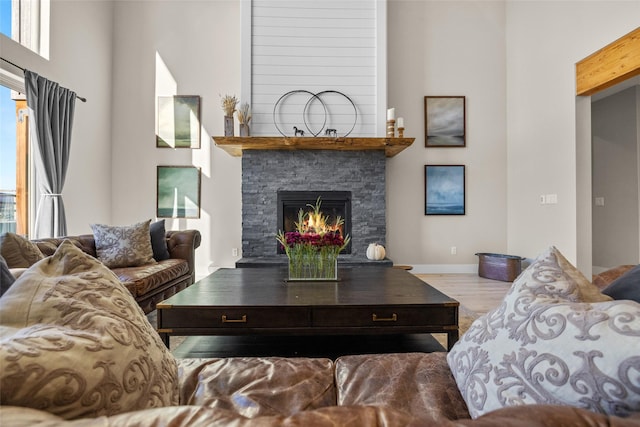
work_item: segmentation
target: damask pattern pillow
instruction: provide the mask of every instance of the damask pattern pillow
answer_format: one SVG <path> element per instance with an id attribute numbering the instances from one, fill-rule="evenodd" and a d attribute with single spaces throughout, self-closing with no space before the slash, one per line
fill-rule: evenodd
<path id="1" fill-rule="evenodd" d="M 14 233 L 7 232 L 2 237 L 0 243 L 0 253 L 4 258 L 9 268 L 27 268 L 44 258 L 44 256 L 37 246 L 36 244 L 21 236 Z"/>
<path id="2" fill-rule="evenodd" d="M 178 382 L 176 361 L 166 348 L 129 292 L 112 272 L 97 260 L 81 251 L 69 241 L 64 241 L 52 256 L 39 262 L 24 273 L 3 296 L 0 306 L 0 404 L 27 407 L 43 410 L 67 419 L 117 414 L 141 409 L 174 405 L 178 404 Z"/>
<path id="3" fill-rule="evenodd" d="M 148 264 L 154 262 L 150 233 L 150 220 L 127 226 L 111 226 L 99 224 L 91 224 L 95 240 L 97 257 L 102 262 L 109 268 L 117 268 L 138 266 Z"/>
<path id="4" fill-rule="evenodd" d="M 500 306 L 476 320 L 448 355 L 447 360 L 471 414 L 474 418 L 499 408 L 525 404 L 549 404 L 575 406 L 602 413 L 624 416 L 640 409 L 640 304 L 630 301 L 614 301 L 602 294 L 574 267 L 568 262 L 556 248 L 552 247 L 542 254 L 516 280 Z"/>

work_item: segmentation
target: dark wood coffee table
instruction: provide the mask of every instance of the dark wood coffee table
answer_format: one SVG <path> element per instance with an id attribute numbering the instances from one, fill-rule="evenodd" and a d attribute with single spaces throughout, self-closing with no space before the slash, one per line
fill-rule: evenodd
<path id="1" fill-rule="evenodd" d="M 449 350 L 459 338 L 458 321 L 459 302 L 440 292 L 405 270 L 386 267 L 365 267 L 339 268 L 337 282 L 286 282 L 287 270 L 279 268 L 253 268 L 221 269 L 157 305 L 158 331 L 167 346 L 171 335 L 183 336 L 198 335 L 334 335 L 447 333 Z"/>

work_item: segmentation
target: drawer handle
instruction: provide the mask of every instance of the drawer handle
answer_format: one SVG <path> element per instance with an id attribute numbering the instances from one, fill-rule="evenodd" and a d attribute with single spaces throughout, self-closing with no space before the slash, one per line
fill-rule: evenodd
<path id="1" fill-rule="evenodd" d="M 373 314 L 372 315 L 372 321 L 376 322 L 383 321 L 393 321 L 393 322 L 397 321 L 397 314 L 395 313 L 393 313 L 391 317 L 387 318 L 383 318 L 381 317 L 379 318 L 375 313 Z"/>
<path id="2" fill-rule="evenodd" d="M 228 319 L 226 315 L 222 315 L 222 323 L 246 323 L 247 321 L 247 316 L 245 315 L 243 315 L 241 319 Z"/>

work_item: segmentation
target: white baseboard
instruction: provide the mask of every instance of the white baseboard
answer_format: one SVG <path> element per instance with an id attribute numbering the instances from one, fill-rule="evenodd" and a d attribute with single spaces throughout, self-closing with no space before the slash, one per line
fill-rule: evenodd
<path id="1" fill-rule="evenodd" d="M 413 269 L 412 268 L 411 273 L 418 274 L 463 274 L 478 273 L 478 264 L 422 264 L 420 265 L 412 265 Z"/>

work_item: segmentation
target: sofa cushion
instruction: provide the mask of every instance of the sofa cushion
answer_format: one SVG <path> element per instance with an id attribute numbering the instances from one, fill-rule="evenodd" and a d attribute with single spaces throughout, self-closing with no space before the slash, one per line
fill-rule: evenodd
<path id="1" fill-rule="evenodd" d="M 152 247 L 153 257 L 156 261 L 160 261 L 165 260 L 170 258 L 170 256 L 167 245 L 166 239 L 165 220 L 163 219 L 150 224 L 150 234 Z"/>
<path id="2" fill-rule="evenodd" d="M 37 263 L 24 273 L 0 300 L 0 405 L 13 405 L 41 409 L 67 419 L 115 414 L 147 408 L 178 404 L 177 364 L 131 295 L 108 268 L 70 243 L 65 241 L 52 256 Z"/>
<path id="3" fill-rule="evenodd" d="M 429 418 L 439 421 L 469 418 L 469 412 L 447 364 L 445 352 L 436 352 L 428 354 L 417 353 L 361 355 L 340 356 L 335 363 L 335 373 L 338 405 L 350 406 L 355 405 L 369 405 L 390 407 L 421 418 Z"/>
<path id="4" fill-rule="evenodd" d="M 127 226 L 111 226 L 100 224 L 91 224 L 95 240 L 96 250 L 98 259 L 110 268 L 139 266 L 154 262 L 150 233 L 150 220 Z"/>
<path id="5" fill-rule="evenodd" d="M 180 383 L 180 403 L 184 405 L 196 405 L 229 410 L 250 418 L 266 415 L 290 415 L 301 411 L 335 405 L 336 400 L 332 360 L 317 358 L 250 357 L 233 357 L 221 359 L 178 359 Z"/>
<path id="6" fill-rule="evenodd" d="M 23 237 L 14 233 L 7 232 L 2 237 L 0 243 L 0 255 L 5 258 L 5 260 L 9 268 L 27 268 L 44 258 L 44 256 L 35 244 Z"/>
<path id="7" fill-rule="evenodd" d="M 602 293 L 611 297 L 617 300 L 626 299 L 635 301 L 640 303 L 640 265 L 637 265 L 610 283 L 607 287 L 602 290 Z"/>
<path id="8" fill-rule="evenodd" d="M 640 304 L 630 301 L 614 301 L 602 294 L 567 261 L 557 249 L 552 247 L 539 256 L 515 281 L 500 306 L 476 320 L 448 355 L 449 365 L 473 418 L 499 408 L 524 404 L 549 404 L 574 406 L 598 412 L 623 416 L 640 409 Z"/>
<path id="9" fill-rule="evenodd" d="M 176 279 L 185 276 L 189 277 L 189 269 L 187 261 L 180 259 L 169 259 L 155 263 L 137 267 L 115 268 L 112 270 L 118 277 L 125 287 L 136 297 L 143 296 Z"/>

